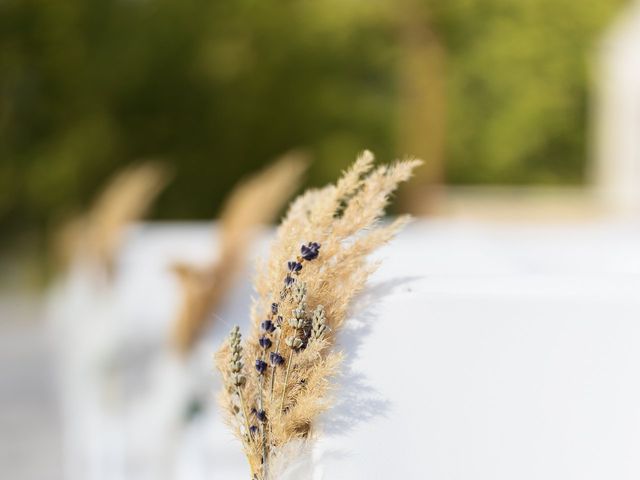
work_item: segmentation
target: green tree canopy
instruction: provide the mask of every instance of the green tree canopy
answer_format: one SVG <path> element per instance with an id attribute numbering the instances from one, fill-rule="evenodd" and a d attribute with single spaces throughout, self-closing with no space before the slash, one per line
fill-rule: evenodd
<path id="1" fill-rule="evenodd" d="M 165 218 L 207 218 L 213 215 L 235 180 L 294 146 L 307 148 L 316 159 L 310 176 L 313 184 L 331 179 L 365 146 L 384 158 L 413 153 L 404 151 L 397 134 L 405 127 L 396 112 L 403 99 L 396 80 L 404 52 L 399 38 L 405 26 L 398 9 L 413 8 L 441 40 L 445 54 L 446 101 L 444 153 L 447 181 L 455 183 L 577 183 L 584 178 L 589 81 L 587 60 L 600 33 L 623 0 L 416 0 L 412 3 L 348 0 L 284 1 L 262 0 L 5 0 L 0 6 L 0 231 L 44 226 L 88 202 L 98 187 L 118 168 L 138 159 L 157 158 L 173 165 L 175 180 L 160 200 L 155 215 Z"/>

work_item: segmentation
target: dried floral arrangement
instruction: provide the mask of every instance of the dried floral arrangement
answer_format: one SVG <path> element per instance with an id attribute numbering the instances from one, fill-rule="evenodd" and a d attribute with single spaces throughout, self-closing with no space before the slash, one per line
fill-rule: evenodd
<path id="1" fill-rule="evenodd" d="M 129 166 L 118 172 L 97 196 L 91 207 L 88 211 L 69 220 L 59 228 L 54 240 L 54 249 L 60 263 L 64 266 L 68 266 L 79 251 L 108 274 L 112 274 L 116 257 L 121 245 L 126 227 L 143 217 L 157 196 L 168 183 L 171 175 L 164 165 L 151 161 Z"/>
<path id="2" fill-rule="evenodd" d="M 295 151 L 287 154 L 271 165 L 237 185 L 231 193 L 222 210 L 219 223 L 220 235 L 218 260 L 209 265 L 198 266 L 181 263 L 173 264 L 173 270 L 178 276 L 182 294 L 182 302 L 172 331 L 172 342 L 175 349 L 182 354 L 188 353 L 206 324 L 210 314 L 224 297 L 245 263 L 246 254 L 258 225 L 270 223 L 298 188 L 308 162 L 305 154 Z"/>
<path id="3" fill-rule="evenodd" d="M 379 224 L 390 196 L 400 183 L 409 179 L 419 160 L 410 160 L 374 167 L 372 153 L 365 151 L 335 185 L 308 191 L 294 201 L 279 228 L 267 262 L 261 267 L 256 280 L 257 297 L 252 309 L 252 332 L 244 343 L 238 327 L 234 327 L 227 341 L 216 355 L 216 364 L 223 377 L 224 387 L 221 398 L 228 422 L 242 443 L 250 467 L 252 480 L 277 479 L 310 448 L 318 415 L 332 405 L 329 393 L 331 380 L 338 372 L 343 356 L 335 347 L 336 337 L 344 323 L 351 300 L 362 290 L 375 265 L 366 259 L 369 254 L 392 238 L 409 221 L 405 215 L 386 225 Z"/>

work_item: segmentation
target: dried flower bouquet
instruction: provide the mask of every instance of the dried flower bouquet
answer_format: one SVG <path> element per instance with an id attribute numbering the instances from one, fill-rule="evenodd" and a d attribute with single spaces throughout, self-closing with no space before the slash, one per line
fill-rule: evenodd
<path id="1" fill-rule="evenodd" d="M 330 381 L 339 369 L 343 354 L 335 348 L 336 335 L 343 326 L 351 300 L 364 286 L 376 266 L 366 260 L 371 252 L 391 239 L 407 223 L 408 217 L 401 217 L 387 225 L 378 225 L 390 196 L 400 183 L 409 179 L 419 160 L 400 161 L 391 165 L 374 167 L 372 153 L 365 151 L 335 185 L 308 191 L 293 202 L 279 229 L 267 263 L 263 265 L 256 280 L 257 297 L 252 310 L 252 332 L 243 344 L 238 326 L 232 330 L 228 340 L 216 356 L 216 363 L 223 377 L 225 388 L 221 395 L 221 401 L 233 429 L 242 442 L 250 467 L 252 480 L 279 479 L 282 473 L 310 445 L 317 416 L 332 405 L 329 396 Z"/>
<path id="2" fill-rule="evenodd" d="M 235 187 L 225 204 L 219 220 L 220 236 L 218 261 L 210 265 L 198 266 L 180 263 L 174 265 L 173 269 L 178 275 L 182 289 L 183 301 L 174 326 L 172 338 L 174 347 L 182 354 L 188 354 L 206 325 L 209 315 L 224 298 L 243 267 L 247 252 L 254 238 L 257 226 L 271 222 L 283 208 L 299 186 L 308 162 L 304 153 L 294 151 L 285 155 L 276 162 L 245 180 Z"/>

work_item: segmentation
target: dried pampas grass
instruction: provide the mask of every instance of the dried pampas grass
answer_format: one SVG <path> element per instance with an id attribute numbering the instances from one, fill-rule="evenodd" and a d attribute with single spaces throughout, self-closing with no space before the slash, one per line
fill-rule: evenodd
<path id="1" fill-rule="evenodd" d="M 299 197 L 291 206 L 279 229 L 268 260 L 262 267 L 256 281 L 257 298 L 252 313 L 253 330 L 244 344 L 237 326 L 216 356 L 217 366 L 223 376 L 225 388 L 221 395 L 221 402 L 227 414 L 228 421 L 242 442 L 254 480 L 276 479 L 281 472 L 294 470 L 300 459 L 296 452 L 307 452 L 317 416 L 331 406 L 330 392 L 331 381 L 340 367 L 342 356 L 335 348 L 336 335 L 343 326 L 351 300 L 362 288 L 375 267 L 366 260 L 370 253 L 393 237 L 407 223 L 408 217 L 401 217 L 386 226 L 378 224 L 391 195 L 400 183 L 409 179 L 420 160 L 401 161 L 387 166 L 374 167 L 372 153 L 365 151 L 335 185 L 309 191 Z"/>
<path id="2" fill-rule="evenodd" d="M 108 274 L 112 274 L 115 259 L 120 248 L 125 229 L 133 222 L 142 218 L 158 195 L 169 181 L 170 176 L 165 165 L 150 161 L 127 167 L 116 174 L 99 194 L 88 212 L 72 219 L 60 228 L 55 239 L 55 249 L 60 260 L 67 266 L 80 251 L 90 261 Z"/>
<path id="3" fill-rule="evenodd" d="M 271 222 L 282 209 L 285 203 L 298 188 L 308 162 L 306 156 L 299 152 L 291 152 L 269 167 L 239 184 L 233 191 L 223 207 L 219 223 L 220 241 L 218 260 L 211 265 L 200 267 L 179 263 L 173 266 L 174 272 L 178 275 L 182 293 L 182 303 L 173 329 L 172 340 L 175 349 L 183 354 L 188 352 L 198 337 L 204 326 L 210 313 L 221 301 L 244 264 L 247 251 L 257 226 Z"/>

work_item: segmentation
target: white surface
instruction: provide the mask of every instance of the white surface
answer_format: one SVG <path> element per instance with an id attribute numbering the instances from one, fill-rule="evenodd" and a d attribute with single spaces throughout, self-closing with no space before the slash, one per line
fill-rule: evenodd
<path id="1" fill-rule="evenodd" d="M 353 369 L 366 373 L 370 384 L 377 389 L 384 415 L 356 427 L 349 435 L 326 439 L 331 448 L 348 452 L 344 461 L 327 461 L 326 478 L 489 479 L 637 479 L 640 475 L 640 384 L 637 373 L 640 366 L 640 302 L 636 293 L 640 289 L 638 233 L 595 228 L 555 229 L 455 228 L 419 233 L 414 229 L 387 251 L 387 260 L 373 283 L 406 277 L 378 301 L 376 325 L 361 347 Z"/>
<path id="2" fill-rule="evenodd" d="M 344 401 L 324 419 L 324 434 L 318 453 L 326 479 L 392 478 L 445 480 L 581 479 L 640 479 L 640 295 L 640 227 L 618 224 L 536 227 L 426 222 L 414 225 L 376 256 L 385 260 L 354 310 L 353 320 L 341 341 L 350 358 L 339 392 Z M 208 251 L 210 239 L 208 228 L 176 225 L 136 228 L 122 258 L 119 302 L 147 331 L 168 324 L 176 305 L 175 283 L 165 266 L 188 253 L 196 259 Z M 180 479 L 244 479 L 249 477 L 239 448 L 217 414 L 213 397 L 218 381 L 210 377 L 210 407 L 199 423 L 191 424 L 175 437 L 189 439 L 176 455 Z M 235 322 L 247 329 L 250 289 L 246 278 L 217 315 L 219 320 L 202 346 L 203 356 L 194 378 L 205 384 L 211 366 L 210 357 Z"/>

